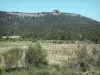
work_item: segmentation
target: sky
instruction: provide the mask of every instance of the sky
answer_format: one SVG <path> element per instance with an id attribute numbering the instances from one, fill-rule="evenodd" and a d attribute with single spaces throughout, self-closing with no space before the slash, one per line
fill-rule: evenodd
<path id="1" fill-rule="evenodd" d="M 54 10 L 60 10 L 61 12 L 72 13 L 81 14 L 83 16 L 89 17 L 95 20 L 100 21 L 100 0 L 0 0 L 0 11 L 4 11 L 13 12 L 11 11 L 20 12 L 31 12 L 29 13 L 33 12 L 31 13 L 44 12 L 52 12 Z"/>

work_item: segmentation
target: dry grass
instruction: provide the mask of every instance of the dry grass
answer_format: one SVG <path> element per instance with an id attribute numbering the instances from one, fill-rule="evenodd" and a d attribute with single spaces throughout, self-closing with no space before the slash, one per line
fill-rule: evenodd
<path id="1" fill-rule="evenodd" d="M 45 49 L 47 50 L 48 55 L 47 59 L 48 57 L 49 63 L 61 63 L 61 61 L 65 60 L 69 58 L 69 59 L 73 57 L 74 55 L 75 57 L 75 50 L 77 50 L 78 46 L 77 44 L 59 44 L 45 43 L 41 43 L 41 46 Z M 27 49 L 29 45 L 33 45 L 35 44 L 30 41 L 19 41 L 13 42 L 7 41 L 5 42 L 0 42 L 0 52 L 4 52 L 11 49 L 12 48 L 18 48 Z M 92 49 L 94 48 L 98 50 L 100 50 L 100 44 L 87 44 L 87 47 L 88 51 L 94 50 Z M 83 46 L 83 44 L 82 44 L 79 46 Z"/>

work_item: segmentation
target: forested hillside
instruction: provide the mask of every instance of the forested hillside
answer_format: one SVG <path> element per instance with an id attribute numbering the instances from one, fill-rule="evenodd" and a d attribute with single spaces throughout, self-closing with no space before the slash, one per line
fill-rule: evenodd
<path id="1" fill-rule="evenodd" d="M 30 13 L 14 12 L 8 12 L 0 11 L 0 36 L 11 36 L 16 35 L 14 36 L 18 35 L 23 37 L 24 38 L 40 39 L 49 40 L 79 40 L 83 41 L 84 40 L 88 40 L 93 41 L 100 42 L 100 22 L 98 22 L 90 18 L 79 15 L 81 14 L 67 13 L 61 12 L 57 10 L 52 11 L 54 12 L 48 12 L 34 13 Z"/>

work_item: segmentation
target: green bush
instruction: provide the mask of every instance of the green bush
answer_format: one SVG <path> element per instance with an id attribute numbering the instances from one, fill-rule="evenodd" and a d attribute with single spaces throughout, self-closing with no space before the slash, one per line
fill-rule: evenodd
<path id="1" fill-rule="evenodd" d="M 11 50 L 4 53 L 3 54 L 4 61 L 6 66 L 6 70 L 8 70 L 12 68 L 13 67 L 14 69 L 14 65 L 16 68 L 18 65 L 18 59 L 19 61 L 22 55 L 22 49 L 16 48 L 14 48 L 12 49 Z"/>
<path id="2" fill-rule="evenodd" d="M 34 47 L 30 46 L 29 46 L 27 51 L 26 52 L 25 61 L 26 59 L 26 64 L 30 66 L 39 67 L 44 66 L 42 65 L 47 65 L 47 61 L 46 56 L 47 58 L 46 51 L 44 49 L 43 50 L 41 46 L 38 42 Z"/>
<path id="3" fill-rule="evenodd" d="M 80 48 L 81 47 L 77 48 L 80 49 L 76 51 L 76 58 L 74 58 L 73 64 L 80 70 L 84 72 L 91 69 L 91 67 L 94 67 L 96 63 L 96 61 L 92 55 L 91 56 L 87 49 L 87 46 L 85 44 L 84 47 Z"/>
<path id="4" fill-rule="evenodd" d="M 94 58 L 95 58 L 96 63 L 95 67 L 96 65 L 99 69 L 100 65 L 100 50 L 98 50 L 95 48 L 94 47 L 92 51 L 91 51 Z"/>
<path id="5" fill-rule="evenodd" d="M 86 71 L 89 66 L 88 59 L 89 61 L 89 56 L 86 46 L 84 46 L 84 47 L 80 49 L 76 52 L 76 57 L 77 55 L 76 60 L 77 58 L 77 63 L 82 71 Z"/>

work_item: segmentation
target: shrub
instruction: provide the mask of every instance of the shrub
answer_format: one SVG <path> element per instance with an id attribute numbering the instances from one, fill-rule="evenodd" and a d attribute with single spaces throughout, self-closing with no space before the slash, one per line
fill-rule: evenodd
<path id="1" fill-rule="evenodd" d="M 88 61 L 89 57 L 88 59 L 89 55 L 86 47 L 85 45 L 84 47 L 80 49 L 76 52 L 77 58 L 77 62 L 79 65 L 82 71 L 86 71 L 86 70 L 88 67 L 89 66 Z"/>
<path id="2" fill-rule="evenodd" d="M 77 70 L 85 71 L 93 69 L 92 70 L 94 69 L 95 70 L 100 68 L 100 51 L 94 48 L 93 49 L 91 52 L 88 51 L 86 45 L 83 46 L 85 47 L 80 48 L 80 45 L 77 51 L 76 52 L 76 56 L 73 61 L 72 59 L 72 63 L 69 64 L 73 67 L 79 69 Z M 74 65 L 75 66 L 73 66 L 73 65 Z"/>
<path id="3" fill-rule="evenodd" d="M 43 50 L 41 46 L 38 42 L 34 47 L 30 46 L 29 46 L 27 51 L 26 52 L 25 61 L 26 59 L 26 64 L 30 66 L 36 67 L 40 67 L 44 65 L 48 65 L 47 64 L 46 56 L 47 58 L 46 51 L 44 49 Z"/>
<path id="4" fill-rule="evenodd" d="M 14 48 L 12 49 L 11 50 L 4 53 L 3 55 L 4 61 L 5 59 L 6 70 L 10 70 L 12 68 L 18 67 L 18 59 L 19 61 L 22 55 L 22 49 L 16 48 Z"/>
<path id="5" fill-rule="evenodd" d="M 96 61 L 92 55 L 90 55 L 87 49 L 87 46 L 85 44 L 84 47 L 80 48 L 78 48 L 78 50 L 76 52 L 76 57 L 73 62 L 73 64 L 77 66 L 76 67 L 80 70 L 84 72 L 91 69 L 91 67 L 94 67 L 96 62 Z M 74 66 L 74 67 L 75 67 L 76 66 Z"/>

